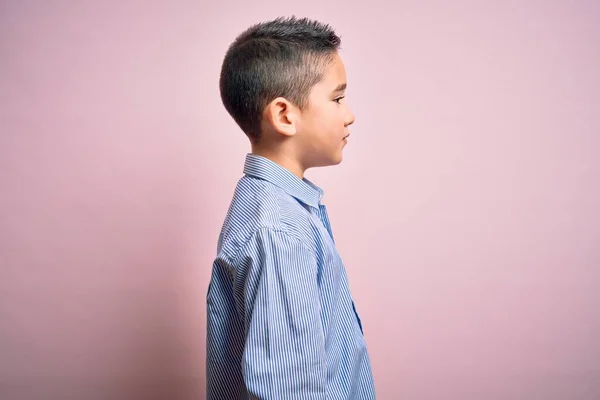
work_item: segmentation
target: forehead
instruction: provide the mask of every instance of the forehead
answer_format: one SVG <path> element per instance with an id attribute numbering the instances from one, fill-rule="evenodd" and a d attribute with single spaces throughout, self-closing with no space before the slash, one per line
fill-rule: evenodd
<path id="1" fill-rule="evenodd" d="M 337 52 L 333 54 L 332 61 L 327 64 L 324 71 L 322 83 L 326 86 L 330 87 L 331 90 L 333 90 L 340 84 L 346 83 L 346 72 L 344 64 L 341 58 Z"/>

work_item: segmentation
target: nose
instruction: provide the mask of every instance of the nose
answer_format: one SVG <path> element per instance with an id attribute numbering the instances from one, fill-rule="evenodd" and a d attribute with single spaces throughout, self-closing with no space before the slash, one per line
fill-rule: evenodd
<path id="1" fill-rule="evenodd" d="M 352 111 L 348 108 L 346 117 L 345 122 L 345 127 L 347 127 L 355 122 L 355 117 Z"/>

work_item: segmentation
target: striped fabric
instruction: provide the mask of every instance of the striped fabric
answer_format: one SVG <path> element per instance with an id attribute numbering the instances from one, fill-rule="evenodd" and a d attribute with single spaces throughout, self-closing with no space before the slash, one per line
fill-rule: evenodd
<path id="1" fill-rule="evenodd" d="M 307 179 L 300 179 L 284 168 L 264 157 L 248 153 L 243 175 L 238 183 L 221 231 L 207 295 L 207 399 L 213 400 L 255 399 L 300 400 L 375 399 L 375 391 L 370 362 L 360 320 L 353 302 L 344 265 L 336 249 L 326 209 L 321 203 L 323 191 Z"/>

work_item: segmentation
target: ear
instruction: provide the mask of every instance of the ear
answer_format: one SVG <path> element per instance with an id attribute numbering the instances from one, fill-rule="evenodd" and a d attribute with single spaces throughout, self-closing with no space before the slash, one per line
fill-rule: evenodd
<path id="1" fill-rule="evenodd" d="M 263 115 L 263 120 L 269 123 L 278 134 L 290 137 L 295 135 L 297 131 L 297 125 L 299 121 L 300 113 L 298 108 L 293 103 L 282 97 L 278 97 L 269 103 L 265 108 Z"/>

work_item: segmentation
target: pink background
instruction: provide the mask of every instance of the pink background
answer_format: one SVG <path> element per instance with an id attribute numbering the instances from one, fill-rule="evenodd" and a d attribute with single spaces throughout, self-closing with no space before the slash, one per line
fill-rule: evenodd
<path id="1" fill-rule="evenodd" d="M 308 171 L 307 176 L 323 187 L 337 241 L 364 324 L 380 399 L 516 399 L 600 399 L 600 130 L 600 4 L 596 1 L 397 1 L 366 1 L 236 2 L 98 1 L 3 1 L 0 7 L 0 399 L 204 399 L 205 296 L 218 233 L 250 144 L 221 105 L 218 89 L 220 63 L 229 43 L 249 24 L 283 15 L 307 16 L 331 23 L 340 35 L 349 79 L 348 101 L 357 116 L 341 166 Z"/>

